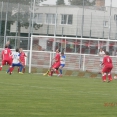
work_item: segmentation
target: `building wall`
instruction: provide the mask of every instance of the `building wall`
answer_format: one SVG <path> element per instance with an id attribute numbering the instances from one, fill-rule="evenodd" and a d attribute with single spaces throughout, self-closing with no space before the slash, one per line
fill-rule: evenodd
<path id="1" fill-rule="evenodd" d="M 114 15 L 116 14 L 117 10 L 117 9 L 113 8 L 112 11 L 111 24 L 109 23 L 110 19 L 110 8 L 107 7 L 106 10 L 99 10 L 88 8 L 84 8 L 84 22 L 82 26 L 83 19 L 82 21 L 83 15 L 83 8 L 78 7 L 62 6 L 58 7 L 54 6 L 42 6 L 44 7 L 40 7 L 34 12 L 37 13 L 42 13 L 43 15 L 43 21 L 42 24 L 44 25 L 37 30 L 34 29 L 33 32 L 36 34 L 52 35 L 69 36 L 76 36 L 81 37 L 82 35 L 82 29 L 83 31 L 83 37 L 87 37 L 102 38 L 108 38 L 109 32 L 109 25 L 111 25 L 111 38 L 115 38 L 116 28 L 116 22 L 114 19 Z M 61 24 L 61 15 L 64 14 L 71 14 L 73 15 L 73 19 L 72 24 L 68 25 L 69 24 Z M 46 14 L 57 14 L 57 18 L 56 25 L 54 24 L 47 24 L 46 21 Z M 22 33 L 28 33 L 29 29 L 27 29 L 24 27 L 22 27 L 21 30 Z M 16 30 L 16 25 L 14 24 L 15 25 L 11 25 L 11 32 L 15 32 Z M 107 25 L 105 26 L 104 27 L 104 23 L 106 20 Z M 82 27 L 83 25 L 83 29 Z"/>

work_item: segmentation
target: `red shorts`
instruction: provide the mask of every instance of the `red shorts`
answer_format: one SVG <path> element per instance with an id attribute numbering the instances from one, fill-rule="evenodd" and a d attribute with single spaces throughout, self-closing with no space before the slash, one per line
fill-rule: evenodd
<path id="1" fill-rule="evenodd" d="M 55 68 L 59 68 L 60 64 L 60 62 L 57 62 L 53 64 L 52 67 L 52 68 L 57 69 Z"/>
<path id="2" fill-rule="evenodd" d="M 9 58 L 9 60 L 2 60 L 2 65 L 6 65 L 6 63 L 10 65 L 12 65 L 12 62 Z"/>
<path id="3" fill-rule="evenodd" d="M 110 65 L 108 66 L 104 66 L 104 69 L 103 67 L 102 72 L 107 73 L 111 72 L 111 71 L 113 67 L 114 66 Z"/>

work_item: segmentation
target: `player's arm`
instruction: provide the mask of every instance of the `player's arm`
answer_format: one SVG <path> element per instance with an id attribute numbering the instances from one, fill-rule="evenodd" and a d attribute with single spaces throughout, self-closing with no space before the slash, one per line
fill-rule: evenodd
<path id="1" fill-rule="evenodd" d="M 112 59 L 110 57 L 110 63 L 112 63 Z"/>
<path id="2" fill-rule="evenodd" d="M 24 57 L 28 57 L 27 56 L 24 52 Z"/>

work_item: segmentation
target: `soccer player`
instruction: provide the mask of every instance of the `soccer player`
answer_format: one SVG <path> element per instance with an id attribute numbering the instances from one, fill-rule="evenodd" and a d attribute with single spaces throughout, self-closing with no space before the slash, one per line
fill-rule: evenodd
<path id="1" fill-rule="evenodd" d="M 15 51 L 12 55 L 13 59 L 12 66 L 9 71 L 10 71 L 10 75 L 14 69 L 15 65 L 16 66 L 20 68 L 20 72 L 18 73 L 22 73 L 23 66 L 20 62 L 20 58 L 19 55 L 20 57 L 19 50 L 20 49 L 16 49 L 16 53 Z"/>
<path id="2" fill-rule="evenodd" d="M 57 48 L 56 53 L 54 60 L 53 58 L 54 62 L 51 68 L 50 69 L 49 76 L 52 76 L 55 71 L 57 75 L 59 74 L 58 69 L 60 65 L 60 50 L 58 49 Z"/>
<path id="3" fill-rule="evenodd" d="M 104 50 L 103 50 L 101 47 L 99 51 L 100 61 L 100 67 L 102 67 L 103 58 L 105 54 Z"/>
<path id="4" fill-rule="evenodd" d="M 9 49 L 7 45 L 6 45 L 4 50 L 2 52 L 2 57 L 1 55 L 2 61 L 2 63 L 0 67 L 0 71 L 1 71 L 3 66 L 7 64 L 9 64 L 9 66 L 10 68 L 12 63 L 11 58 L 11 54 L 12 54 L 10 49 Z"/>
<path id="5" fill-rule="evenodd" d="M 105 83 L 106 79 L 106 74 L 108 74 L 108 82 L 112 81 L 111 71 L 113 67 L 112 60 L 110 56 L 109 57 L 109 52 L 105 52 L 105 55 L 103 59 L 103 63 L 102 63 L 104 66 L 102 70 L 102 79 Z"/>
<path id="6" fill-rule="evenodd" d="M 25 53 L 24 53 L 22 48 L 19 49 L 20 55 L 20 59 L 21 63 L 23 66 L 23 73 L 25 73 L 25 57 L 27 57 Z M 19 68 L 18 71 L 19 73 Z"/>
<path id="7" fill-rule="evenodd" d="M 61 53 L 60 65 L 59 70 L 60 74 L 57 76 L 62 76 L 62 70 L 65 65 L 65 61 L 66 57 L 64 54 L 64 52 Z"/>

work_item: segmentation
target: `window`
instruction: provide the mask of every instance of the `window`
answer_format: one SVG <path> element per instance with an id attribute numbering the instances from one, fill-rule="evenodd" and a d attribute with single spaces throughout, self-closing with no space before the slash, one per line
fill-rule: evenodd
<path id="1" fill-rule="evenodd" d="M 55 14 L 46 14 L 46 23 L 49 24 L 55 24 Z"/>
<path id="2" fill-rule="evenodd" d="M 42 24 L 43 22 L 43 14 L 41 13 L 36 13 L 35 16 L 34 22 L 38 24 Z"/>
<path id="3" fill-rule="evenodd" d="M 62 14 L 61 17 L 61 24 L 72 24 L 73 19 L 73 15 L 66 14 Z"/>
<path id="4" fill-rule="evenodd" d="M 105 28 L 108 27 L 108 21 L 104 21 L 104 26 Z"/>
<path id="5" fill-rule="evenodd" d="M 117 15 L 114 15 L 114 20 L 117 21 Z"/>

